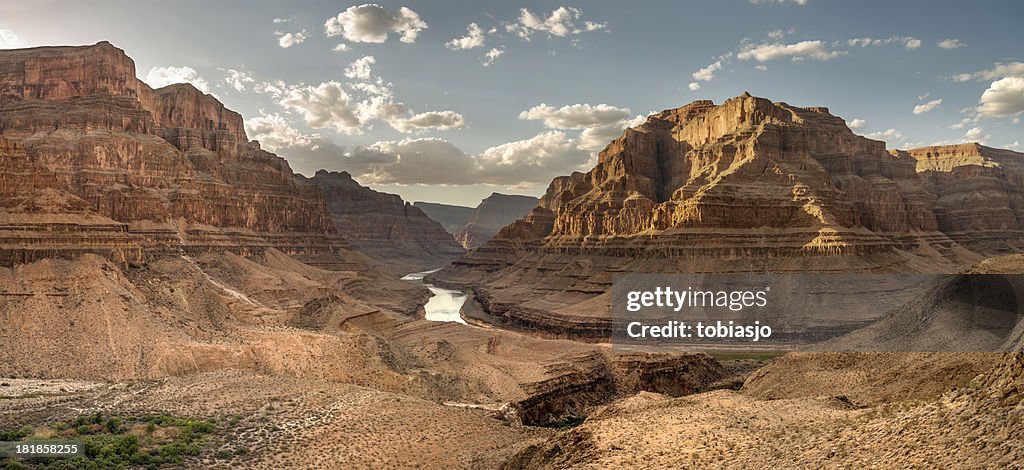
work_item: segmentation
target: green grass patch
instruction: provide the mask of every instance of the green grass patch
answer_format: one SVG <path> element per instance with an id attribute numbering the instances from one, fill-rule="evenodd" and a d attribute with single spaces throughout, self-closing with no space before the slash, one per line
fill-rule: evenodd
<path id="1" fill-rule="evenodd" d="M 167 465 L 179 465 L 189 457 L 200 455 L 212 439 L 217 427 L 212 421 L 175 417 L 168 415 L 157 415 L 119 418 L 103 416 L 100 412 L 34 429 L 28 427 L 14 430 L 0 430 L 0 440 L 29 442 L 35 439 L 58 440 L 78 443 L 83 452 L 79 455 L 63 457 L 51 456 L 35 456 L 16 460 L 12 456 L 0 455 L 0 468 L 21 468 L 62 470 L 81 469 L 87 470 L 135 468 L 157 468 Z"/>
<path id="2" fill-rule="evenodd" d="M 585 417 L 570 416 L 561 420 L 544 422 L 537 424 L 538 427 L 553 428 L 559 429 L 561 430 L 573 428 L 580 425 L 585 421 Z"/>

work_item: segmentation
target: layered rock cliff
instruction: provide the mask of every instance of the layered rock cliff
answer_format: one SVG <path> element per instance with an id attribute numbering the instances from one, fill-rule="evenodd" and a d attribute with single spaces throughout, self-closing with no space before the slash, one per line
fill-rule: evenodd
<path id="1" fill-rule="evenodd" d="M 414 205 L 423 210 L 429 217 L 440 222 L 449 233 L 466 249 L 479 247 L 492 238 L 503 227 L 519 219 L 530 212 L 537 205 L 538 199 L 532 196 L 510 195 L 493 193 L 474 208 L 433 203 L 418 202 Z"/>
<path id="2" fill-rule="evenodd" d="M 1003 253 L 1020 251 L 1024 237 L 1024 154 L 1007 150 L 991 148 L 975 143 L 938 146 L 893 152 L 901 157 L 908 156 L 917 162 L 917 170 L 924 180 L 925 186 L 935 197 L 934 211 L 939 229 L 958 243 L 986 253 Z"/>
<path id="3" fill-rule="evenodd" d="M 250 253 L 270 246 L 294 253 L 330 252 L 339 242 L 318 187 L 295 179 L 286 161 L 247 140 L 240 115 L 187 83 L 154 90 L 136 78 L 133 60 L 106 41 L 90 46 L 37 48 L 0 51 L 0 210 L 3 214 L 0 230 L 0 264 L 11 265 L 45 257 L 97 253 L 119 262 L 139 262 L 160 251 L 225 249 Z"/>
<path id="4" fill-rule="evenodd" d="M 982 235 L 995 237 L 1001 250 L 1016 246 L 1021 237 L 1014 232 L 1021 195 L 1008 187 L 1020 174 L 1009 165 L 973 164 L 989 159 L 1013 160 L 1017 154 L 988 151 L 978 157 L 927 157 L 929 151 L 887 152 L 884 143 L 853 134 L 841 118 L 820 107 L 802 108 L 745 94 L 717 105 L 705 100 L 652 115 L 644 124 L 628 129 L 601 152 L 592 171 L 555 178 L 535 209 L 524 218 L 505 227 L 490 241 L 434 276 L 433 281 L 470 287 L 480 305 L 476 319 L 565 336 L 603 338 L 608 332 L 608 292 L 614 272 L 955 272 L 991 253 L 991 244 L 969 243 Z M 984 198 L 984 209 L 964 203 L 971 198 Z"/>
<path id="5" fill-rule="evenodd" d="M 440 224 L 430 218 L 420 209 L 404 201 L 397 195 L 378 192 L 360 185 L 347 172 L 329 172 L 321 169 L 307 181 L 320 187 L 323 192 L 331 217 L 339 233 L 351 245 L 386 264 L 400 262 L 405 266 L 413 266 L 426 269 L 441 266 L 462 255 L 465 251 Z"/>
<path id="6" fill-rule="evenodd" d="M 470 207 L 459 206 L 436 203 L 417 201 L 413 205 L 424 212 L 427 216 L 441 224 L 453 237 L 461 231 L 468 222 L 474 209 Z"/>
<path id="7" fill-rule="evenodd" d="M 466 224 L 455 236 L 462 246 L 469 249 L 478 247 L 494 236 L 503 227 L 527 214 L 537 205 L 538 199 L 530 196 L 508 195 L 493 193 L 479 204 L 472 212 Z"/>

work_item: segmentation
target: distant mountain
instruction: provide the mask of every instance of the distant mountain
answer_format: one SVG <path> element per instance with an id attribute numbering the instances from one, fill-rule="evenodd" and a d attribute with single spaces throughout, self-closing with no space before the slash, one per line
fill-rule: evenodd
<path id="1" fill-rule="evenodd" d="M 445 265 L 465 252 L 439 223 L 431 219 L 420 209 L 404 201 L 397 195 L 379 192 L 360 185 L 346 172 L 330 172 L 321 169 L 312 177 L 305 180 L 322 188 L 329 212 L 340 235 L 346 238 L 349 244 L 386 265 L 409 265 L 424 269 Z"/>
<path id="2" fill-rule="evenodd" d="M 469 207 L 417 201 L 413 205 L 417 208 L 421 209 L 427 216 L 441 224 L 448 233 L 454 237 L 457 234 L 463 229 L 468 222 L 475 208 Z"/>
<path id="3" fill-rule="evenodd" d="M 523 217 L 537 205 L 538 197 L 492 193 L 475 208 L 418 202 L 414 206 L 421 208 L 432 218 L 439 221 L 452 236 L 467 250 L 480 246 L 492 237 L 503 227 Z"/>

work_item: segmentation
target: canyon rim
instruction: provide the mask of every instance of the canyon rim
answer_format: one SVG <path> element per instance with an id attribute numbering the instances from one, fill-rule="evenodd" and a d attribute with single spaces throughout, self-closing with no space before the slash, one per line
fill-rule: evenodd
<path id="1" fill-rule="evenodd" d="M 922 29 L 891 30 L 887 21 L 861 21 L 853 6 L 807 1 L 672 4 L 499 5 L 351 4 L 274 5 L 267 3 L 169 6 L 161 20 L 143 29 L 114 4 L 0 5 L 0 463 L 9 468 L 1019 468 L 1024 455 L 1024 156 L 1018 151 L 1024 70 L 1011 41 L 978 35 L 1024 13 L 1016 2 L 918 7 L 931 23 L 958 18 L 966 23 L 958 38 Z M 680 305 L 664 319 L 771 326 L 759 339 L 712 336 L 682 343 L 623 342 L 621 332 L 670 295 L 666 287 L 725 302 Z M 892 19 L 913 16 L 902 3 L 891 8 Z M 63 33 L 53 20 L 85 20 Z"/>

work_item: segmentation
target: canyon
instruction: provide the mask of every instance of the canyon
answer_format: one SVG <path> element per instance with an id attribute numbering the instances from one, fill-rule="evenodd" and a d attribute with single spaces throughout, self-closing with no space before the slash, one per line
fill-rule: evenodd
<path id="1" fill-rule="evenodd" d="M 247 138 L 241 116 L 187 83 L 154 89 L 137 79 L 133 60 L 108 42 L 93 45 L 0 50 L 0 432 L 30 426 L 34 439 L 82 416 L 131 417 L 169 415 L 209 420 L 215 433 L 182 464 L 195 467 L 547 468 L 792 466 L 795 458 L 809 466 L 869 465 L 884 454 L 901 466 L 1001 466 L 1024 459 L 1021 430 L 1024 360 L 1019 353 L 853 353 L 640 352 L 609 346 L 609 289 L 616 275 L 631 273 L 891 273 L 1010 274 L 1024 272 L 1021 153 L 968 144 L 889 151 L 884 143 L 856 135 L 825 107 L 798 107 L 745 94 L 718 105 L 706 100 L 657 113 L 607 145 L 593 170 L 556 178 L 541 199 L 493 194 L 474 209 L 415 203 L 362 186 L 347 173 L 322 170 L 309 177 L 294 174 L 286 161 Z M 878 326 L 896 324 L 907 342 L 950 318 L 942 308 L 961 291 L 956 277 L 916 303 L 854 334 L 879 338 Z M 428 318 L 429 285 L 464 291 L 469 300 L 441 322 Z M 1020 351 L 1021 326 L 1006 325 L 1004 350 Z M 880 314 L 850 308 L 849 321 L 877 321 Z M 142 424 L 124 433 L 147 435 Z"/>
<path id="2" fill-rule="evenodd" d="M 420 209 L 404 201 L 397 195 L 381 193 L 360 185 L 348 173 L 320 170 L 311 178 L 302 178 L 307 182 L 317 185 L 323 192 L 328 211 L 339 233 L 343 234 L 348 244 L 385 265 L 393 265 L 399 272 L 409 267 L 424 269 L 442 266 L 462 255 L 465 251 L 439 223 L 430 218 Z"/>
<path id="3" fill-rule="evenodd" d="M 471 208 L 434 203 L 418 202 L 414 204 L 435 220 L 439 221 L 452 236 L 467 250 L 478 247 L 497 234 L 500 229 L 530 212 L 539 200 L 531 196 L 511 195 L 493 193 L 481 201 L 475 208 Z"/>
<path id="4" fill-rule="evenodd" d="M 706 100 L 651 115 L 645 123 L 628 129 L 604 149 L 592 171 L 555 178 L 537 206 L 527 216 L 505 227 L 491 240 L 429 278 L 434 282 L 471 291 L 473 301 L 465 314 L 481 322 L 537 332 L 546 336 L 602 341 L 610 335 L 609 291 L 615 275 L 626 273 L 820 273 L 958 273 L 985 258 L 1019 250 L 1024 234 L 1020 229 L 1021 153 L 968 144 L 889 152 L 883 143 L 854 134 L 841 119 L 822 107 L 798 107 L 744 94 L 718 105 Z"/>
<path id="5" fill-rule="evenodd" d="M 248 421 L 263 434 L 321 419 L 324 405 L 359 422 L 394 411 L 396 401 L 407 401 L 406 416 L 482 431 L 462 444 L 479 452 L 494 447 L 486 432 L 510 426 L 502 453 L 544 433 L 534 427 L 587 414 L 591 408 L 643 390 L 676 396 L 694 392 L 733 374 L 709 355 L 623 353 L 597 345 L 535 338 L 517 333 L 422 318 L 430 292 L 425 286 L 400 280 L 401 274 L 443 263 L 464 251 L 441 226 L 398 197 L 364 188 L 344 173 L 319 172 L 310 179 L 294 174 L 286 161 L 247 138 L 241 116 L 187 83 L 153 89 L 136 78 L 133 60 L 107 41 L 88 46 L 46 47 L 0 51 L 0 345 L 0 375 L 37 392 L 3 394 L 0 427 L 43 426 L 83 408 L 107 413 L 172 412 L 230 419 L 232 415 L 270 412 L 253 393 L 254 389 L 283 394 L 314 407 L 270 423 L 253 414 Z M 252 458 L 274 468 L 277 457 L 298 450 L 267 446 Z M 119 394 L 139 383 L 165 391 L 154 395 Z M 345 399 L 328 403 L 308 397 L 312 390 L 332 391 Z M 400 448 L 414 429 L 406 428 L 380 447 Z M 432 456 L 464 467 L 481 455 Z M 374 455 L 362 454 L 362 464 L 381 463 Z M 337 461 L 339 454 L 314 454 Z"/>

